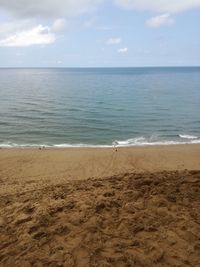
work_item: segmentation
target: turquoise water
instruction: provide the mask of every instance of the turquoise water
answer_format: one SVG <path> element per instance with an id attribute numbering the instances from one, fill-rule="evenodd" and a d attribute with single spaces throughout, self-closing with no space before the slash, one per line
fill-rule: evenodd
<path id="1" fill-rule="evenodd" d="M 110 146 L 114 144 L 122 146 L 133 145 L 142 145 L 188 143 L 200 143 L 200 67 L 183 68 L 120 68 L 78 69 L 0 69 L 0 147 L 37 146 L 41 145 L 62 147 L 69 146 Z"/>

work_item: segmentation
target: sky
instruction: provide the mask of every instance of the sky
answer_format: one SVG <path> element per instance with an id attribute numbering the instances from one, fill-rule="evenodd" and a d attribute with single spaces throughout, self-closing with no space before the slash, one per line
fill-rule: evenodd
<path id="1" fill-rule="evenodd" d="M 41 0 L 0 0 L 0 67 L 131 67 L 154 66 L 200 66 L 200 0 Z"/>

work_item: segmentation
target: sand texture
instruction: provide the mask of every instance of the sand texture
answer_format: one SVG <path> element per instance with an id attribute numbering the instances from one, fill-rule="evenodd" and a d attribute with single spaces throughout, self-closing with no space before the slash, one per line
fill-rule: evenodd
<path id="1" fill-rule="evenodd" d="M 118 150 L 117 152 L 109 150 L 74 150 L 48 150 L 42 151 L 28 150 L 24 151 L 10 150 L 0 150 L 0 262 L 0 266 L 33 267 L 49 266 L 53 267 L 70 266 L 135 267 L 176 267 L 200 266 L 200 183 L 199 146 L 180 147 L 131 149 Z M 111 156 L 114 157 L 110 169 L 104 169 Z M 90 161 L 92 156 L 96 158 L 94 162 Z M 91 176 L 91 169 L 95 170 Z M 147 158 L 151 154 L 151 158 Z"/>

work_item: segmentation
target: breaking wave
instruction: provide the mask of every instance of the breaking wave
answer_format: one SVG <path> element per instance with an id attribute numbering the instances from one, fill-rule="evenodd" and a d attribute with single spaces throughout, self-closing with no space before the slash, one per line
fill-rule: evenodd
<path id="1" fill-rule="evenodd" d="M 192 135 L 181 134 L 177 136 L 170 140 L 166 138 L 164 139 L 154 135 L 148 138 L 143 136 L 128 139 L 124 140 L 116 140 L 109 144 L 99 145 L 101 144 L 85 144 L 81 143 L 73 144 L 66 143 L 58 144 L 20 144 L 9 142 L 4 143 L 0 144 L 0 148 L 101 148 L 118 147 L 122 147 L 143 146 L 164 145 L 168 145 L 189 144 L 200 144 L 200 137 L 199 137 Z"/>

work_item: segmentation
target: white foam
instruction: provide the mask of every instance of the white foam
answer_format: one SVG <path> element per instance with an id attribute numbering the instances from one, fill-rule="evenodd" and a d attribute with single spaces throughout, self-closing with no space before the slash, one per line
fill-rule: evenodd
<path id="1" fill-rule="evenodd" d="M 145 142 L 146 139 L 143 137 L 136 137 L 138 138 L 133 138 L 122 141 L 116 140 L 112 143 L 114 146 L 126 146 L 136 144 L 134 145 L 139 144 L 140 144 L 144 142 Z"/>
<path id="2" fill-rule="evenodd" d="M 104 145 L 84 144 L 81 143 L 77 144 L 70 144 L 66 143 L 60 144 L 18 144 L 10 142 L 8 142 L 0 144 L 0 148 L 102 148 L 123 147 L 144 146 L 169 145 L 190 144 L 199 144 L 200 142 L 200 138 L 190 135 L 181 135 L 181 133 L 178 140 L 159 140 L 158 136 L 156 141 L 155 137 L 153 141 L 152 142 L 152 137 L 148 138 L 142 137 L 144 136 L 134 138 L 130 138 L 126 140 L 115 140 L 112 144 L 108 145 Z"/>
<path id="3" fill-rule="evenodd" d="M 51 147 L 51 146 L 44 144 L 19 144 L 8 142 L 6 143 L 4 143 L 0 144 L 0 148 L 32 148 L 47 147 Z"/>
<path id="4" fill-rule="evenodd" d="M 84 144 L 51 144 L 53 145 L 45 144 L 19 144 L 8 142 L 9 143 L 4 143 L 0 144 L 0 148 L 85 148 L 94 148 L 96 147 L 101 148 L 99 147 L 106 148 L 113 147 L 113 145 L 102 145 Z"/>
<path id="5" fill-rule="evenodd" d="M 116 140 L 112 143 L 114 146 L 121 147 L 138 146 L 146 146 L 163 145 L 170 145 L 187 144 L 196 144 L 200 143 L 200 139 L 197 138 L 199 137 L 190 136 L 190 138 L 184 138 L 189 140 L 188 141 L 178 140 L 159 140 L 159 138 L 156 139 L 158 140 L 153 141 L 152 142 L 153 138 L 146 138 L 142 136 L 143 137 L 134 138 L 121 141 L 117 140 Z M 180 137 L 182 136 L 180 135 L 179 135 Z"/>
<path id="6" fill-rule="evenodd" d="M 180 134 L 179 136 L 180 138 L 189 139 L 198 139 L 198 137 L 196 136 L 183 134 Z"/>
<path id="7" fill-rule="evenodd" d="M 97 147 L 102 148 L 100 147 L 105 148 L 113 147 L 110 145 L 101 145 L 85 144 L 56 144 L 52 145 L 52 147 L 59 148 L 71 148 L 75 147 L 80 148 L 85 148 L 83 147 L 88 148 L 94 148 L 96 147 L 99 148 Z"/>

